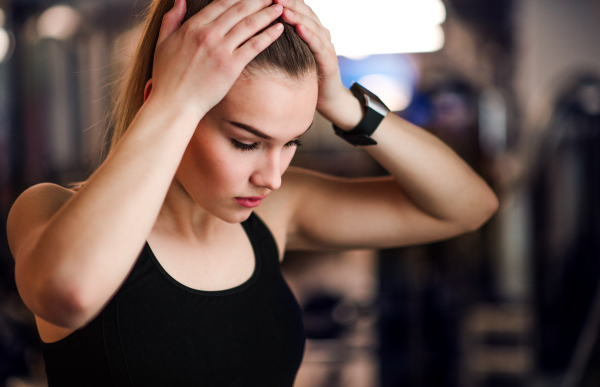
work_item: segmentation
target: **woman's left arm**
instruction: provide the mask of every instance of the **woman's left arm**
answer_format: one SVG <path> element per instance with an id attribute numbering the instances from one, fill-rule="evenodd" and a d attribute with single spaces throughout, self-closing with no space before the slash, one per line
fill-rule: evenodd
<path id="1" fill-rule="evenodd" d="M 300 211 L 295 211 L 290 223 L 288 248 L 349 247 L 382 247 L 406 245 L 444 239 L 479 228 L 498 208 L 498 200 L 486 183 L 453 151 L 439 139 L 428 132 L 392 114 L 388 114 L 371 137 L 379 144 L 364 148 L 391 174 L 392 178 L 350 180 L 334 179 L 325 176 L 292 171 L 287 178 L 292 186 L 307 194 L 298 196 Z M 296 26 L 296 31 L 309 45 L 319 65 L 319 96 L 317 108 L 324 117 L 343 130 L 351 130 L 360 122 L 364 114 L 358 100 L 342 85 L 335 51 L 329 34 L 309 7 L 300 0 L 274 0 L 286 8 L 283 14 L 284 21 Z"/>

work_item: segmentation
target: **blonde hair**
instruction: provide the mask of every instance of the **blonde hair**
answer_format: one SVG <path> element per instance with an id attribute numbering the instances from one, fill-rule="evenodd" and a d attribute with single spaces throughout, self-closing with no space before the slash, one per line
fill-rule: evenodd
<path id="1" fill-rule="evenodd" d="M 152 77 L 155 50 L 164 15 L 174 7 L 174 0 L 154 0 L 142 15 L 143 32 L 130 64 L 125 70 L 125 74 L 116 83 L 113 96 L 112 106 L 106 121 L 107 125 L 107 133 L 105 138 L 109 137 L 109 128 L 114 128 L 108 151 L 103 157 L 104 158 L 114 149 L 125 133 L 143 104 L 145 85 Z M 282 18 L 278 18 L 266 28 L 280 22 L 284 24 L 284 31 L 278 39 L 251 61 L 247 67 L 250 73 L 254 71 L 268 72 L 274 70 L 289 76 L 293 79 L 302 79 L 311 75 L 317 75 L 317 62 L 307 43 L 297 34 L 294 27 L 284 22 Z M 183 23 L 209 4 L 214 0 L 187 0 L 187 10 Z M 85 181 L 68 184 L 68 188 L 77 191 L 86 183 Z"/>
<path id="2" fill-rule="evenodd" d="M 174 6 L 174 0 L 156 0 L 148 7 L 144 30 L 132 62 L 111 113 L 111 122 L 114 127 L 109 153 L 114 149 L 132 122 L 143 103 L 145 85 L 152 76 L 154 53 L 164 15 Z M 293 78 L 301 78 L 317 71 L 317 63 L 312 52 L 308 46 L 297 34 L 293 26 L 284 23 L 284 32 L 274 43 L 261 53 L 247 66 L 251 69 L 269 69 L 278 70 Z M 208 5 L 213 0 L 187 0 L 187 10 L 184 22 Z M 284 21 L 280 18 L 270 25 Z"/>

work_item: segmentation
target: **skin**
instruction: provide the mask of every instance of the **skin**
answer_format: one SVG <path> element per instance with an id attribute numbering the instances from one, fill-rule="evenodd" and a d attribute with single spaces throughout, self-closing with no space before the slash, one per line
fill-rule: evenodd
<path id="1" fill-rule="evenodd" d="M 73 192 L 51 184 L 37 185 L 21 195 L 9 214 L 8 238 L 16 264 L 16 284 L 26 305 L 34 312 L 43 341 L 57 341 L 96 317 L 126 279 L 144 243 L 148 241 L 164 269 L 184 285 L 203 290 L 226 289 L 244 282 L 253 271 L 253 253 L 240 224 L 251 212 L 237 203 L 235 197 L 269 194 L 256 211 L 272 231 L 280 251 L 395 247 L 440 240 L 478 229 L 496 210 L 499 202 L 491 190 L 451 149 L 427 132 L 390 113 L 372 136 L 379 145 L 365 148 L 392 176 L 384 178 L 342 179 L 297 169 L 287 168 L 295 150 L 290 144 L 310 126 L 315 107 L 323 116 L 346 131 L 356 126 L 364 114 L 357 100 L 342 86 L 336 56 L 329 34 L 309 7 L 299 0 L 245 0 L 226 0 L 213 3 L 182 25 L 186 1 L 180 0 L 164 19 L 157 45 L 153 78 L 145 89 L 145 102 L 122 140 L 80 191 Z M 260 75 L 242 73 L 252 58 L 278 37 L 282 30 L 273 27 L 251 40 L 247 40 L 281 14 L 312 49 L 318 62 L 318 76 L 297 80 L 276 72 Z M 253 126 L 270 137 L 270 141 L 230 125 L 230 120 Z M 252 150 L 239 150 L 231 140 L 251 146 L 257 144 Z"/>
<path id="2" fill-rule="evenodd" d="M 157 258 L 172 276 L 189 287 L 204 290 L 222 290 L 238 285 L 250 277 L 254 268 L 254 254 L 239 223 L 247 219 L 253 210 L 240 205 L 234 198 L 267 195 L 257 212 L 265 208 L 275 211 L 278 204 L 269 198 L 271 192 L 280 189 L 283 176 L 296 150 L 296 142 L 311 126 L 317 99 L 318 88 L 316 74 L 305 79 L 291 79 L 280 72 L 268 75 L 244 75 L 238 79 L 224 99 L 202 119 L 185 152 L 158 218 L 148 240 Z M 272 139 L 267 140 L 234 125 L 230 122 L 242 123 L 258 129 Z M 234 141 L 252 149 L 240 149 L 234 145 Z M 150 95 L 151 85 L 150 81 L 145 93 Z"/>
<path id="3" fill-rule="evenodd" d="M 171 203 L 171 193 L 178 196 L 172 202 L 180 202 L 185 192 L 189 193 L 188 207 L 178 210 L 189 219 L 197 219 L 209 214 L 213 217 L 229 223 L 238 223 L 248 218 L 252 210 L 241 206 L 232 198 L 263 196 L 281 187 L 281 177 L 289 165 L 296 150 L 295 140 L 299 139 L 312 124 L 317 98 L 317 82 L 316 74 L 305 80 L 292 80 L 283 74 L 277 73 L 273 75 L 246 75 L 239 78 L 225 98 L 202 119 L 183 156 L 181 164 L 175 176 L 176 183 L 167 196 L 167 204 Z M 240 123 L 256 128 L 272 139 L 266 140 L 236 126 L 230 122 Z M 237 148 L 241 146 L 255 146 L 248 150 Z M 185 223 L 195 223 L 187 219 Z"/>

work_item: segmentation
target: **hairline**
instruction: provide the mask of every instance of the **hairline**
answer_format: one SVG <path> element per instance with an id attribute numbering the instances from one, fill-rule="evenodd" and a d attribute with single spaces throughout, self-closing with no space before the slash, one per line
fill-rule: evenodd
<path id="1" fill-rule="evenodd" d="M 301 73 L 295 74 L 290 73 L 284 69 L 277 66 L 269 64 L 265 65 L 258 65 L 251 62 L 243 71 L 240 76 L 242 77 L 255 76 L 276 76 L 288 81 L 291 86 L 300 86 L 307 81 L 314 79 L 318 79 L 318 75 L 316 70 L 310 69 L 303 70 Z"/>

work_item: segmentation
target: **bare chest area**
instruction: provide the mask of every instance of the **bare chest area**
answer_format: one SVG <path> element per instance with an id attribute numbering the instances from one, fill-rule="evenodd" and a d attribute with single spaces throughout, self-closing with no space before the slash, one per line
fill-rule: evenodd
<path id="1" fill-rule="evenodd" d="M 237 231 L 231 232 L 226 235 L 217 235 L 207 242 L 203 243 L 190 242 L 179 239 L 171 238 L 163 234 L 152 232 L 148 238 L 148 243 L 155 257 L 166 273 L 176 281 L 192 289 L 206 291 L 219 291 L 234 288 L 246 282 L 251 278 L 256 266 L 255 255 L 251 243 L 243 229 L 239 227 Z"/>

